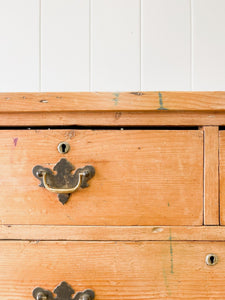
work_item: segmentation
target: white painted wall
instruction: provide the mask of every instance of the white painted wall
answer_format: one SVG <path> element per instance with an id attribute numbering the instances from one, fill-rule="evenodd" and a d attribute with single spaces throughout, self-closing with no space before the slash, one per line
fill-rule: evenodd
<path id="1" fill-rule="evenodd" d="M 91 91 L 180 90 L 194 91 L 199 90 L 225 90 L 225 0 L 0 0 L 0 92 L 72 91 Z"/>

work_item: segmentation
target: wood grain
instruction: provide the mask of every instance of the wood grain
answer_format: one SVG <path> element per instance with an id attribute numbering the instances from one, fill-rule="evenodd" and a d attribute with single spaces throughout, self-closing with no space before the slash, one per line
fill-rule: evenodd
<path id="1" fill-rule="evenodd" d="M 28 127 L 35 126 L 39 127 L 44 126 L 88 126 L 132 126 L 188 126 L 225 125 L 225 113 L 221 111 L 221 112 L 212 113 L 208 112 L 180 112 L 166 111 L 144 112 L 118 112 L 120 111 L 112 112 L 46 112 L 24 113 L 0 113 L 0 126 L 5 127 L 13 127 L 24 126 Z"/>
<path id="2" fill-rule="evenodd" d="M 207 127 L 207 126 L 203 128 L 204 132 L 204 225 L 219 225 L 219 176 L 218 172 L 219 164 L 219 136 L 218 127 Z"/>
<path id="3" fill-rule="evenodd" d="M 219 174 L 220 186 L 219 184 L 220 190 L 220 219 L 221 225 L 224 225 L 225 223 L 225 132 L 224 130 L 220 130 L 219 133 Z"/>
<path id="4" fill-rule="evenodd" d="M 205 112 L 214 111 L 225 111 L 225 92 L 132 92 L 115 93 L 109 92 L 102 93 L 96 92 L 80 92 L 75 93 L 0 93 L 0 112 L 44 112 L 81 111 L 85 112 L 90 111 L 112 111 L 116 112 L 127 111 L 134 111 L 138 112 L 149 111 L 207 111 Z"/>
<path id="5" fill-rule="evenodd" d="M 135 299 L 139 300 L 154 299 L 224 299 L 225 289 L 224 281 L 225 273 L 225 242 L 175 242 L 171 233 L 170 241 L 164 242 L 38 242 L 16 242 L 4 241 L 0 242 L 0 299 L 15 300 L 32 300 L 32 290 L 38 286 L 52 290 L 62 281 L 67 281 L 77 291 L 89 288 L 93 289 L 96 294 L 95 300 L 126 300 Z M 207 266 L 205 262 L 205 256 L 210 253 L 218 255 L 218 264 L 214 266 Z"/>
<path id="6" fill-rule="evenodd" d="M 0 180 L 1 197 L 0 202 L 0 216 L 2 224 L 24 224 L 93 225 L 202 225 L 203 221 L 203 132 L 198 130 L 76 130 L 3 130 L 0 133 L 1 144 L 0 153 L 0 163 L 1 167 Z M 90 186 L 86 189 L 82 189 L 72 195 L 68 203 L 63 206 L 58 200 L 56 195 L 38 186 L 39 182 L 32 174 L 32 170 L 35 165 L 41 165 L 51 168 L 64 156 L 57 152 L 57 144 L 62 141 L 68 141 L 72 149 L 65 157 L 78 168 L 88 164 L 94 165 L 97 174 L 90 182 Z"/>
<path id="7" fill-rule="evenodd" d="M 168 241 L 170 238 L 171 233 L 174 240 L 179 241 L 225 241 L 225 226 L 74 226 L 36 225 L 0 225 L 0 240 L 12 240 L 49 241 L 53 240 L 68 241 L 70 240 L 75 241 Z"/>

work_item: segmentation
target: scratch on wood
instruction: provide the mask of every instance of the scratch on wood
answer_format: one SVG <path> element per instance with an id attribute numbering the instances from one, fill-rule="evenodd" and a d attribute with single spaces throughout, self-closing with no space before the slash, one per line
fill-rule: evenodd
<path id="1" fill-rule="evenodd" d="M 140 96 L 144 95 L 143 94 L 142 92 L 132 92 L 129 94 Z"/>
<path id="2" fill-rule="evenodd" d="M 119 120 L 122 114 L 121 112 L 116 112 L 115 115 L 115 119 L 118 120 Z"/>
<path id="3" fill-rule="evenodd" d="M 171 274 L 175 273 L 174 272 L 173 267 L 173 251 L 172 242 L 172 238 L 171 227 L 169 231 L 170 233 L 169 239 L 170 241 L 170 254 L 171 268 Z"/>
<path id="4" fill-rule="evenodd" d="M 116 96 L 111 100 L 113 100 L 115 105 L 118 105 L 119 101 L 119 97 L 120 93 L 115 93 L 112 95 Z"/>
<path id="5" fill-rule="evenodd" d="M 48 100 L 43 100 L 45 99 L 39 101 L 42 103 L 48 103 Z"/>
<path id="6" fill-rule="evenodd" d="M 163 106 L 163 102 L 162 95 L 159 91 L 158 95 L 159 97 L 159 101 L 160 107 L 156 110 L 169 110 Z"/>
<path id="7" fill-rule="evenodd" d="M 69 139 L 73 139 L 71 138 L 75 137 L 75 130 L 69 130 L 71 131 L 67 131 L 65 134 L 65 137 Z"/>
<path id="8" fill-rule="evenodd" d="M 18 137 L 14 138 L 13 137 L 13 141 L 15 148 L 17 146 L 18 138 Z"/>

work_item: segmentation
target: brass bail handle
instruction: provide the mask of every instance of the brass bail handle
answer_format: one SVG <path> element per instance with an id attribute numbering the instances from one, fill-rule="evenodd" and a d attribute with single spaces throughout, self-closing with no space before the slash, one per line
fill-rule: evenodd
<path id="1" fill-rule="evenodd" d="M 69 200 L 70 194 L 76 191 L 80 188 L 86 188 L 89 186 L 87 182 L 95 175 L 95 170 L 93 166 L 87 165 L 82 168 L 77 169 L 73 175 L 72 172 L 75 168 L 67 159 L 63 158 L 54 166 L 53 171 L 51 169 L 43 167 L 44 166 L 36 165 L 33 169 L 33 175 L 41 182 L 39 186 L 44 188 L 51 192 L 58 194 L 59 201 L 64 204 Z"/>
<path id="2" fill-rule="evenodd" d="M 78 189 L 80 188 L 82 182 L 82 178 L 89 175 L 88 171 L 82 172 L 78 174 L 78 182 L 74 187 L 68 188 L 58 188 L 50 187 L 47 183 L 47 173 L 43 171 L 44 172 L 41 172 L 40 176 L 43 176 L 43 184 L 46 189 L 51 192 L 59 194 L 70 194 L 74 192 Z"/>

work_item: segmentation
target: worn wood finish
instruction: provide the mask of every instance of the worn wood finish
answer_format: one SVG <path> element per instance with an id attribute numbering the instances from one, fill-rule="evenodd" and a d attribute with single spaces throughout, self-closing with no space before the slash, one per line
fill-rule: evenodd
<path id="1" fill-rule="evenodd" d="M 219 136 L 218 127 L 204 127 L 204 225 L 219 225 L 219 180 L 218 176 L 219 158 Z"/>
<path id="2" fill-rule="evenodd" d="M 50 112 L 73 111 L 81 111 L 85 112 L 90 111 L 112 111 L 116 112 L 127 111 L 134 111 L 138 112 L 143 111 L 158 111 L 162 110 L 179 111 L 213 111 L 217 112 L 221 111 L 225 111 L 225 92 L 126 92 L 122 93 L 102 92 L 103 93 L 95 92 L 84 92 L 78 93 L 0 93 L 0 112 Z"/>
<path id="3" fill-rule="evenodd" d="M 68 240 L 75 241 L 166 241 L 170 240 L 171 233 L 174 241 L 225 241 L 225 226 L 65 226 L 43 225 L 0 225 L 0 240 L 20 240 L 41 241 L 39 240 L 48 241 L 70 241 Z"/>
<path id="4" fill-rule="evenodd" d="M 56 126 L 113 126 L 167 126 L 204 126 L 208 125 L 214 126 L 225 125 L 225 112 L 179 112 L 167 111 L 145 112 L 121 112 L 117 111 L 113 112 L 46 112 L 24 113 L 0 113 L 0 127 L 12 127 L 24 126 L 28 127 L 35 126 L 49 126 L 47 127 Z"/>
<path id="5" fill-rule="evenodd" d="M 222 131 L 219 131 L 219 174 L 220 186 L 219 184 L 220 190 L 220 219 L 221 225 L 224 225 L 225 223 L 225 132 L 224 130 L 220 130 Z"/>
<path id="6" fill-rule="evenodd" d="M 225 289 L 224 281 L 225 273 L 225 242 L 175 242 L 171 233 L 170 241 L 164 242 L 38 242 L 16 242 L 4 241 L 0 242 L 0 299 L 15 300 L 32 300 L 32 291 L 37 285 L 52 291 L 63 279 L 71 284 L 76 291 L 91 288 L 96 292 L 96 300 L 125 300 L 136 299 L 140 300 L 153 299 L 224 299 Z M 216 253 L 220 262 L 214 266 L 207 266 L 204 259 L 208 253 Z"/>
<path id="7" fill-rule="evenodd" d="M 73 225 L 201 225 L 203 221 L 203 132 L 198 130 L 79 130 L 2 130 L 0 134 L 1 143 L 0 156 L 1 171 L 0 178 L 1 191 L 0 204 L 1 224 L 50 224 Z M 32 174 L 32 169 L 36 164 L 51 168 L 64 156 L 57 151 L 57 144 L 62 141 L 68 141 L 72 149 L 65 157 L 78 168 L 88 164 L 94 165 L 97 174 L 90 182 L 90 187 L 73 193 L 67 204 L 63 206 L 58 200 L 56 195 L 38 186 L 39 182 Z"/>

